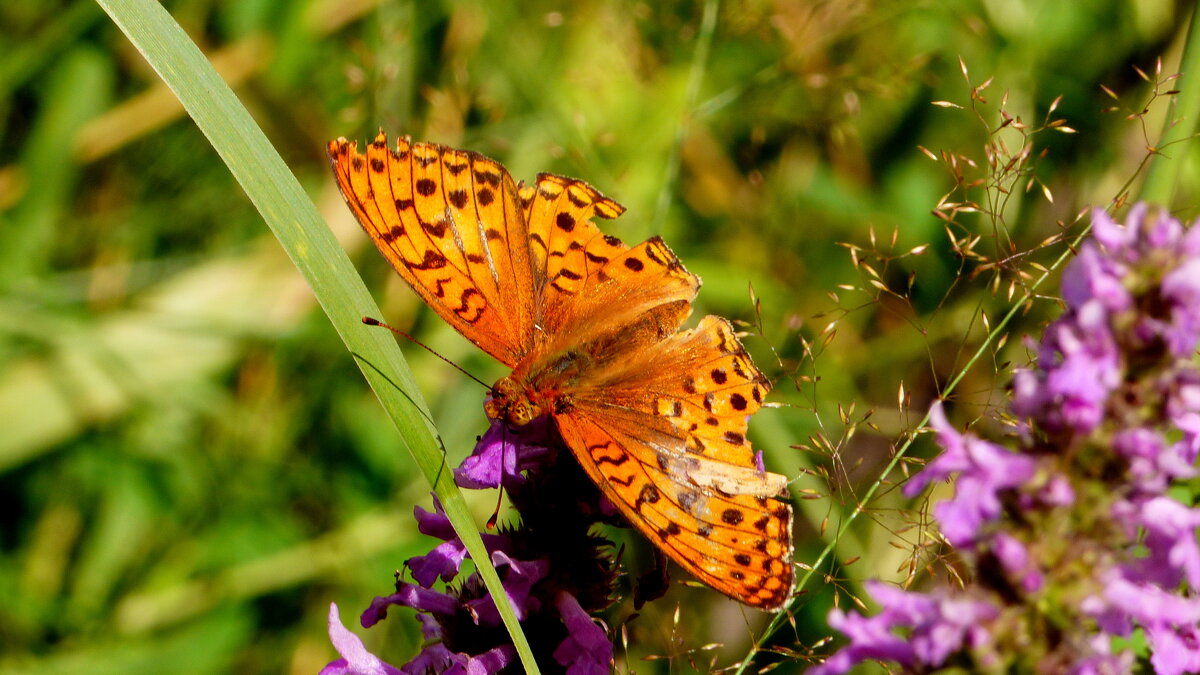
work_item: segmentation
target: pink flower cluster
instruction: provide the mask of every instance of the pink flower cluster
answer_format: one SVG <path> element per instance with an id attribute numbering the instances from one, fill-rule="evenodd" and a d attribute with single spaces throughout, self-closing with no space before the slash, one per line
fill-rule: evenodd
<path id="1" fill-rule="evenodd" d="M 863 660 L 891 661 L 907 671 L 931 672 L 943 667 L 1071 673 L 1124 673 L 1139 667 L 1129 639 L 1139 630 L 1150 647 L 1149 666 L 1164 675 L 1200 672 L 1200 547 L 1197 543 L 1200 511 L 1168 494 L 1170 487 L 1198 475 L 1195 464 L 1200 447 L 1200 373 L 1193 360 L 1200 334 L 1200 227 L 1185 228 L 1176 220 L 1139 203 L 1120 224 L 1098 209 L 1093 215 L 1093 233 L 1064 273 L 1061 290 L 1067 310 L 1047 328 L 1038 348 L 1036 367 L 1015 374 L 1011 410 L 1019 421 L 1009 448 L 954 430 L 938 403 L 931 412 L 931 423 L 943 452 L 904 488 L 913 497 L 929 483 L 955 477 L 955 495 L 933 508 L 943 535 L 980 573 L 963 588 L 936 587 L 926 593 L 907 592 L 876 583 L 867 588 L 884 609 L 871 619 L 834 610 L 829 624 L 849 637 L 850 644 L 813 671 L 824 675 L 842 673 Z"/>

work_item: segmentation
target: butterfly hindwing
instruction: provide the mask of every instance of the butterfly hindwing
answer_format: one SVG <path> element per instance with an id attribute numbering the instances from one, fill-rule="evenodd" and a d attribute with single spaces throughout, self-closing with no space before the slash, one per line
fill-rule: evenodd
<path id="1" fill-rule="evenodd" d="M 786 491 L 785 477 L 759 470 L 746 436 L 747 417 L 758 409 L 769 385 L 746 354 L 727 321 L 709 315 L 695 329 L 675 335 L 632 356 L 626 363 L 597 374 L 588 386 L 572 392 L 572 409 L 555 418 L 561 434 L 584 468 L 619 509 L 647 537 L 701 581 L 748 604 L 766 609 L 778 608 L 786 601 L 792 586 L 791 507 L 773 498 Z"/>

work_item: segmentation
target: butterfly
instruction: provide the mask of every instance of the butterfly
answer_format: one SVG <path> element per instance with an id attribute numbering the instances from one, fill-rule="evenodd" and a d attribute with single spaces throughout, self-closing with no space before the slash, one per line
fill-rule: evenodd
<path id="1" fill-rule="evenodd" d="M 485 407 L 488 416 L 519 428 L 547 414 L 578 462 L 602 492 L 645 537 L 703 583 L 752 607 L 779 610 L 789 597 L 793 586 L 791 506 L 785 501 L 787 478 L 764 470 L 746 438 L 747 424 L 771 386 L 749 357 L 727 319 L 706 315 L 694 329 L 679 331 L 701 284 L 658 236 L 632 247 L 598 229 L 592 218 L 615 219 L 625 209 L 580 180 L 541 173 L 533 185 L 517 184 L 501 164 L 477 153 L 401 138 L 391 150 L 382 130 L 363 153 L 343 137 L 327 144 L 332 168 L 346 202 L 379 250 L 424 301 L 472 343 L 513 370 L 495 384 Z"/>

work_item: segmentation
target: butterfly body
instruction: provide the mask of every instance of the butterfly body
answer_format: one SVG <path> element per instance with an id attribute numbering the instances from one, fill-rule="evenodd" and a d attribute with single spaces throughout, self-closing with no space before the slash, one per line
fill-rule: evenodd
<path id="1" fill-rule="evenodd" d="M 582 181 L 542 173 L 534 185 L 516 184 L 502 166 L 482 155 L 401 139 L 391 151 L 382 132 L 362 155 L 344 138 L 330 143 L 329 154 L 345 200 L 380 250 L 426 303 L 467 338 L 513 370 L 495 384 L 484 408 L 489 417 L 519 427 L 548 414 L 566 445 L 592 480 L 642 534 L 701 581 L 751 606 L 778 610 L 789 597 L 793 580 L 790 505 L 773 498 L 786 495 L 786 477 L 764 471 L 745 436 L 748 418 L 759 408 L 769 387 L 725 319 L 706 315 L 694 329 L 680 331 L 701 283 L 657 236 L 633 247 L 599 231 L 592 217 L 614 218 L 625 210 Z"/>

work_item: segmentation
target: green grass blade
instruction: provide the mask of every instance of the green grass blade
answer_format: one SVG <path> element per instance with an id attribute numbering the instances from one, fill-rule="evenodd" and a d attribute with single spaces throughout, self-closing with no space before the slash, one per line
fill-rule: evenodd
<path id="1" fill-rule="evenodd" d="M 240 102 L 172 17 L 155 0 L 97 0 L 170 88 L 222 158 L 311 287 L 315 295 L 399 431 L 407 446 L 441 500 L 447 515 L 466 546 L 498 608 L 527 672 L 538 673 L 532 653 L 458 488 L 453 483 L 427 409 L 395 341 L 385 330 L 364 328 L 359 319 L 365 315 L 379 315 L 379 311 L 350 262 L 302 188 Z"/>
<path id="2" fill-rule="evenodd" d="M 1180 78 L 1169 84 L 1170 88 L 1180 90 L 1169 109 L 1157 147 L 1163 154 L 1153 157 L 1139 200 L 1156 203 L 1169 208 L 1174 195 L 1180 174 L 1185 164 L 1184 157 L 1197 130 L 1200 113 L 1200 57 L 1200 30 L 1197 23 L 1200 12 L 1194 10 L 1179 68 Z"/>

